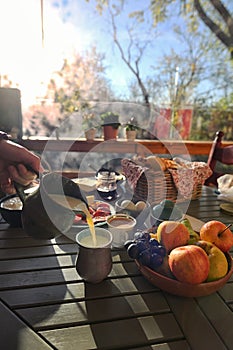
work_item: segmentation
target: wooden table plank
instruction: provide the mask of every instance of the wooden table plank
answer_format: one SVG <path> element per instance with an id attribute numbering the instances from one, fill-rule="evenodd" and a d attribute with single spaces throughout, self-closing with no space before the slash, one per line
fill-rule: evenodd
<path id="1" fill-rule="evenodd" d="M 17 310 L 17 313 L 37 330 L 66 327 L 74 325 L 90 323 L 109 322 L 119 319 L 124 320 L 124 319 L 156 314 L 169 313 L 170 309 L 161 292 L 155 293 L 147 293 L 140 295 L 135 295 L 121 296 L 91 300 L 89 300 L 52 305 L 26 308 Z"/>
<path id="2" fill-rule="evenodd" d="M 209 349 L 214 350 L 226 350 L 226 345 L 225 345 L 213 326 L 199 307 L 198 303 L 195 299 L 191 298 L 182 298 L 167 294 L 167 299 L 168 303 L 184 333 L 187 340 L 191 345 L 192 349 L 199 350 L 205 350 Z M 229 324 L 229 329 L 231 329 L 233 325 Z M 218 317 L 216 313 L 216 318 Z"/>
<path id="3" fill-rule="evenodd" d="M 130 348 L 126 350 L 129 350 L 166 350 L 189 350 L 191 349 L 187 342 L 184 340 L 178 340 L 178 341 L 167 343 L 159 344 L 148 346 L 139 347 L 135 348 Z"/>
<path id="4" fill-rule="evenodd" d="M 72 350 L 77 349 L 81 350 L 102 349 L 129 349 L 135 347 L 151 344 L 160 343 L 184 339 L 183 335 L 172 314 L 161 314 L 163 315 L 148 316 L 131 319 L 108 322 L 60 329 L 44 331 L 40 332 L 44 337 L 50 341 L 60 350 Z"/>
<path id="5" fill-rule="evenodd" d="M 229 281 L 219 292 L 219 293 L 223 299 L 224 299 L 226 303 L 231 303 L 229 302 L 233 303 L 233 283 L 229 283 Z"/>
<path id="6" fill-rule="evenodd" d="M 0 260 L 11 259 L 18 259 L 28 257 L 26 258 L 37 257 L 48 256 L 70 254 L 77 254 L 78 250 L 77 246 L 74 242 L 74 244 L 49 245 L 45 245 L 34 247 L 36 246 L 30 247 L 26 247 L 18 245 L 17 247 L 13 248 L 5 249 L 1 249 L 1 251 Z"/>
<path id="7" fill-rule="evenodd" d="M 85 300 L 119 296 L 123 294 L 126 295 L 152 292 L 156 293 L 159 289 L 150 284 L 143 276 L 139 275 L 131 278 L 127 277 L 116 279 L 107 279 L 98 285 L 86 284 L 82 281 L 78 282 L 65 284 L 64 282 L 61 284 L 31 287 L 6 290 L 0 291 L 0 296 L 14 309 L 31 306 L 48 305 L 48 304 L 59 303 L 75 300 Z"/>
<path id="8" fill-rule="evenodd" d="M 61 267 L 74 267 L 77 257 L 77 252 L 62 255 L 58 255 L 46 256 L 42 257 L 40 256 L 36 256 L 30 257 L 30 266 L 28 263 L 28 257 L 17 259 L 17 264 L 15 259 L 8 259 L 0 260 L 0 273 L 13 272 L 22 271 L 26 271 L 51 269 Z M 122 262 L 124 263 L 124 269 L 128 271 L 126 272 L 132 274 L 137 271 L 136 265 L 134 263 L 128 256 L 126 252 L 122 251 L 120 253 L 112 251 L 112 255 L 113 263 Z M 115 275 L 117 271 L 116 264 L 115 264 Z M 119 266 L 119 269 L 122 269 L 122 267 Z"/>
<path id="9" fill-rule="evenodd" d="M 8 350 L 46 350 L 53 349 L 46 342 L 31 329 L 20 319 L 12 312 L 0 301 L 0 310 L 1 320 L 2 320 L 0 329 L 1 349 Z"/>
<path id="10" fill-rule="evenodd" d="M 220 297 L 217 292 L 207 297 L 198 298 L 197 302 L 200 306 L 211 323 L 215 328 L 218 334 L 229 349 L 233 346 L 233 333 L 232 329 L 233 321 L 233 315 L 232 311 Z M 217 313 L 218 317 L 216 317 L 216 309 Z"/>
<path id="11" fill-rule="evenodd" d="M 28 286 L 40 286 L 52 284 L 61 284 L 65 282 L 69 283 L 72 282 L 76 282 L 81 280 L 81 278 L 78 274 L 75 267 L 66 268 L 60 267 L 57 261 L 57 267 L 50 269 L 36 269 L 31 271 L 13 272 L 9 274 L 3 273 L 1 275 L 1 281 L 0 290 L 25 287 Z M 131 275 L 140 274 L 135 264 L 132 262 L 123 264 L 119 263 L 113 263 L 113 269 L 107 278 L 116 277 L 122 277 Z M 124 268 L 131 264 L 133 273 L 130 273 L 130 268 Z"/>
<path id="12" fill-rule="evenodd" d="M 52 269 L 60 267 L 74 267 L 76 259 L 76 254 L 70 255 L 71 254 L 67 255 L 58 256 L 40 257 L 36 257 L 30 258 L 30 265 L 28 264 L 28 260 L 29 259 L 25 258 L 18 259 L 16 264 L 15 259 L 9 260 L 0 260 L 0 273 L 15 272 L 23 272 L 35 270 Z"/>

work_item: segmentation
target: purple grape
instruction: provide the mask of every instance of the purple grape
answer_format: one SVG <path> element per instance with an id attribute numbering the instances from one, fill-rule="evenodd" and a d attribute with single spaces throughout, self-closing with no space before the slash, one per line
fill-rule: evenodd
<path id="1" fill-rule="evenodd" d="M 145 240 L 149 241 L 151 237 L 150 234 L 151 233 L 145 232 L 144 231 L 144 236 L 143 236 Z"/>
<path id="2" fill-rule="evenodd" d="M 144 235 L 144 232 L 140 231 L 138 231 L 134 234 L 134 238 L 135 240 L 142 239 Z"/>
<path id="3" fill-rule="evenodd" d="M 158 247 L 158 254 L 162 256 L 163 257 L 165 257 L 166 253 L 166 248 L 164 246 L 160 245 Z"/>
<path id="4" fill-rule="evenodd" d="M 139 252 L 141 252 L 147 249 L 148 249 L 148 245 L 147 242 L 146 242 L 142 240 L 138 241 L 137 240 L 136 244 L 138 248 Z"/>
<path id="5" fill-rule="evenodd" d="M 124 244 L 125 249 L 128 249 L 129 245 L 132 245 L 130 244 L 135 243 L 135 241 L 131 240 L 127 240 Z"/>
<path id="6" fill-rule="evenodd" d="M 159 254 L 159 251 L 158 246 L 150 246 L 150 250 L 151 254 L 155 254 L 153 253 Z"/>
<path id="7" fill-rule="evenodd" d="M 151 254 L 150 265 L 149 264 L 150 268 L 155 269 L 160 266 L 163 262 L 163 257 L 161 255 L 154 253 L 155 254 Z"/>
<path id="8" fill-rule="evenodd" d="M 149 240 L 149 244 L 152 246 L 159 246 L 160 245 L 158 241 L 154 238 L 152 238 Z"/>
<path id="9" fill-rule="evenodd" d="M 151 265 L 150 264 L 151 256 L 149 249 L 147 249 L 143 251 L 139 254 L 138 259 L 139 263 L 140 261 L 140 264 L 147 266 Z"/>
<path id="10" fill-rule="evenodd" d="M 148 232 L 138 231 L 134 234 L 134 239 L 137 240 L 144 240 L 149 241 L 150 237 L 150 234 Z"/>
<path id="11" fill-rule="evenodd" d="M 138 245 L 137 243 L 133 243 L 129 245 L 127 249 L 127 252 L 130 258 L 135 259 L 137 259 L 139 255 L 140 251 L 139 250 Z"/>

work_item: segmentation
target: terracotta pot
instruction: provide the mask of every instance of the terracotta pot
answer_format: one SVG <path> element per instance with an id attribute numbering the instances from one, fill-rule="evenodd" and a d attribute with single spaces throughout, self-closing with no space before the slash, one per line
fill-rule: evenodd
<path id="1" fill-rule="evenodd" d="M 135 140 L 137 131 L 135 130 L 126 130 L 126 139 L 130 141 L 134 141 Z"/>
<path id="2" fill-rule="evenodd" d="M 103 126 L 104 140 L 118 139 L 117 138 L 118 132 L 118 128 L 114 128 L 113 126 L 109 125 L 105 125 Z"/>
<path id="3" fill-rule="evenodd" d="M 92 128 L 93 129 L 86 130 L 85 133 L 86 140 L 94 140 L 96 133 L 96 129 Z"/>

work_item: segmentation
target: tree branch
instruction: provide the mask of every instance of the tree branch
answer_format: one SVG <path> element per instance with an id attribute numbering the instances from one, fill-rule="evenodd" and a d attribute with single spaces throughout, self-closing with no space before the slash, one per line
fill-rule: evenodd
<path id="1" fill-rule="evenodd" d="M 142 92 L 145 104 L 149 106 L 149 94 L 140 76 L 139 64 L 144 49 L 139 49 L 140 53 L 140 54 L 135 60 L 134 65 L 135 63 L 135 69 L 132 65 L 131 60 L 131 50 L 133 43 L 133 39 L 131 35 L 130 36 L 130 43 L 128 47 L 128 59 L 125 55 L 125 53 L 118 39 L 116 26 L 114 16 L 112 12 L 110 12 L 112 25 L 113 31 L 113 39 L 120 52 L 122 60 L 123 60 L 134 75 L 136 78 L 139 86 Z"/>
<path id="2" fill-rule="evenodd" d="M 210 0 L 211 3 L 216 10 L 217 10 L 224 20 L 229 30 L 230 35 L 233 36 L 233 18 L 228 10 L 220 0 Z"/>
<path id="3" fill-rule="evenodd" d="M 230 52 L 232 60 L 233 58 L 233 35 L 229 35 L 229 36 L 223 32 L 219 26 L 208 16 L 201 5 L 199 0 L 194 0 L 194 5 L 199 15 L 202 20 L 206 25 L 216 36 L 228 49 Z M 216 8 L 216 7 L 220 1 L 218 0 L 210 0 L 214 7 Z M 218 8 L 218 12 L 222 10 L 225 16 L 228 14 L 221 8 L 222 9 Z"/>

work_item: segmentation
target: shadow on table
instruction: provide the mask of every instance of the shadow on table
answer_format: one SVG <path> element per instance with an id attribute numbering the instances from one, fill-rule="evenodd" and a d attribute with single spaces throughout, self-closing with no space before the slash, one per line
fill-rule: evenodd
<path id="1" fill-rule="evenodd" d="M 22 238 L 22 246 L 15 249 L 7 248 L 9 256 L 2 257 L 0 267 L 0 271 L 5 273 L 0 273 L 0 298 L 4 302 L 0 304 L 0 312 L 1 326 L 0 337 L 4 345 L 4 349 L 11 350 L 42 350 L 51 348 L 31 329 L 37 329 L 49 319 L 60 307 L 59 302 L 63 301 L 67 292 L 66 282 L 57 257 L 54 246 L 44 243 L 36 241 L 27 247 Z"/>
<path id="2" fill-rule="evenodd" d="M 149 344 L 162 343 L 167 341 L 171 341 L 176 338 L 178 341 L 182 339 L 182 334 L 178 325 L 171 313 L 169 313 L 169 308 L 164 298 L 158 292 L 156 297 L 155 293 L 139 294 L 120 295 L 103 299 L 86 301 L 86 310 L 93 338 L 98 349 L 110 348 L 113 349 L 122 348 L 127 349 L 141 346 L 147 346 L 146 349 L 152 349 Z M 118 288 L 109 280 L 103 282 L 99 286 L 95 286 L 93 290 L 93 294 L 97 295 L 99 288 L 104 289 L 106 293 L 113 294 Z M 86 284 L 86 295 L 90 296 L 92 287 Z M 173 349 L 173 344 L 169 343 L 170 349 Z M 178 349 L 186 349 L 181 347 Z"/>
<path id="3" fill-rule="evenodd" d="M 87 317 L 91 326 L 91 331 L 97 348 L 123 348 L 125 349 L 142 346 L 148 346 L 144 349 L 152 349 L 149 345 L 170 340 L 169 348 L 174 349 L 171 339 L 182 339 L 182 334 L 178 325 L 172 314 L 166 300 L 160 290 L 150 284 L 137 272 L 137 268 L 129 267 L 128 262 L 124 263 L 118 262 L 124 270 L 122 277 L 119 272 L 115 277 L 113 268 L 113 272 L 107 279 L 100 283 L 95 285 L 86 283 L 85 286 L 86 307 Z M 188 349 L 182 345 L 179 349 Z M 119 252 L 119 254 L 123 254 L 122 259 L 124 259 L 124 252 Z"/>

